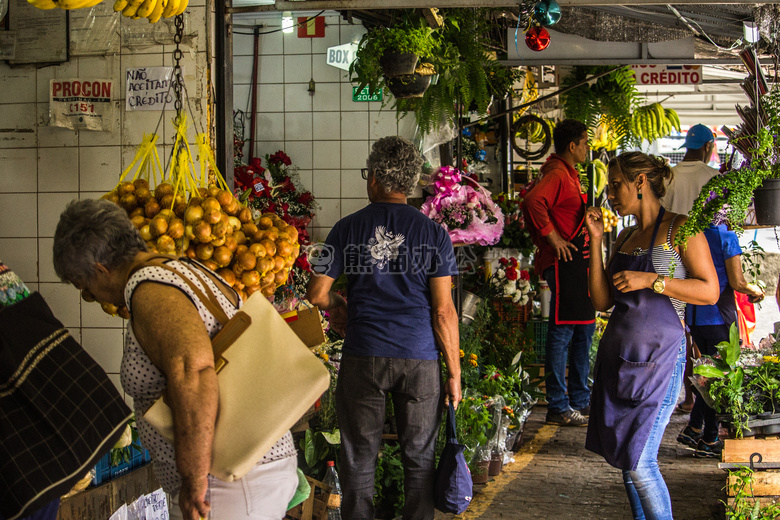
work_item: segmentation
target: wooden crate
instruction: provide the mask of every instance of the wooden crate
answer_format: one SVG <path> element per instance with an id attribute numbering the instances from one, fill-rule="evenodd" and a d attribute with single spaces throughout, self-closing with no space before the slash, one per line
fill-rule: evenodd
<path id="1" fill-rule="evenodd" d="M 737 465 L 750 466 L 751 455 L 757 453 L 761 454 L 761 463 L 755 460 L 757 468 L 775 465 L 780 467 L 780 439 L 775 436 L 771 438 L 724 439 L 724 447 L 722 451 L 722 462 L 719 466 L 725 469 L 732 469 Z M 763 506 L 780 500 L 780 469 L 766 469 L 754 471 L 752 484 L 753 498 L 747 498 L 748 502 L 752 503 L 759 499 Z M 734 505 L 734 492 L 731 488 L 737 481 L 736 476 L 729 476 L 727 483 L 728 505 Z"/>
<path id="2" fill-rule="evenodd" d="M 286 519 L 301 520 L 327 520 L 327 502 L 329 494 L 327 486 L 321 482 L 307 476 L 306 478 L 312 488 L 309 497 L 302 503 L 287 512 Z"/>
<path id="3" fill-rule="evenodd" d="M 745 438 L 741 439 L 725 439 L 722 454 L 722 463 L 740 463 L 749 464 L 751 455 L 755 453 L 761 454 L 763 464 L 771 462 L 780 463 L 780 439 L 774 438 Z"/>

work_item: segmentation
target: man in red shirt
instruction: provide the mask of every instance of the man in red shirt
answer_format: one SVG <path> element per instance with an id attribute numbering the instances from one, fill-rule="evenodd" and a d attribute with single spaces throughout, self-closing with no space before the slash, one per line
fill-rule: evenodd
<path id="1" fill-rule="evenodd" d="M 551 292 L 551 301 L 545 357 L 546 386 L 548 407 L 546 422 L 568 426 L 584 426 L 588 423 L 590 392 L 588 385 L 589 367 L 589 352 L 595 325 L 595 312 L 590 302 L 587 284 L 589 237 L 583 225 L 585 209 L 578 172 L 573 165 L 587 161 L 589 151 L 587 127 L 579 121 L 568 119 L 556 124 L 553 134 L 555 151 L 542 166 L 540 176 L 523 200 L 523 209 L 530 234 L 537 247 L 535 270 L 548 282 Z M 566 378 L 567 356 L 569 366 L 568 389 Z"/>

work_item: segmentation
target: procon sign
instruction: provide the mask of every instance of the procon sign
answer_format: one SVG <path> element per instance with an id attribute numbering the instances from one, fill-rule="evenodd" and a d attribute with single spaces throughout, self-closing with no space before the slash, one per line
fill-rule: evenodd
<path id="1" fill-rule="evenodd" d="M 631 68 L 635 71 L 636 84 L 641 85 L 692 85 L 702 83 L 702 70 L 701 66 L 695 65 L 632 65 Z"/>

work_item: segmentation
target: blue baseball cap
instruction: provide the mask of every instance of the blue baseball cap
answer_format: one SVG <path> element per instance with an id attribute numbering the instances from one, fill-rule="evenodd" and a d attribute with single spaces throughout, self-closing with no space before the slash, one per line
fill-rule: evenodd
<path id="1" fill-rule="evenodd" d="M 708 143 L 714 141 L 714 134 L 708 127 L 702 124 L 696 124 L 688 130 L 684 143 L 680 148 L 695 149 L 699 149 Z"/>

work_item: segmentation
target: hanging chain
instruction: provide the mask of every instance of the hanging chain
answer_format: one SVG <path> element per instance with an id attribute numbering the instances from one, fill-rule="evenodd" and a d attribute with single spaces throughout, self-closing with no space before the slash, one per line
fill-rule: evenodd
<path id="1" fill-rule="evenodd" d="M 175 31 L 174 38 L 175 48 L 173 52 L 173 59 L 174 63 L 173 74 L 173 87 L 175 98 L 174 107 L 176 111 L 176 119 L 179 123 L 182 113 L 182 94 L 183 82 L 182 71 L 180 62 L 183 54 L 180 48 L 180 44 L 183 36 L 184 19 L 183 14 L 175 16 Z"/>

